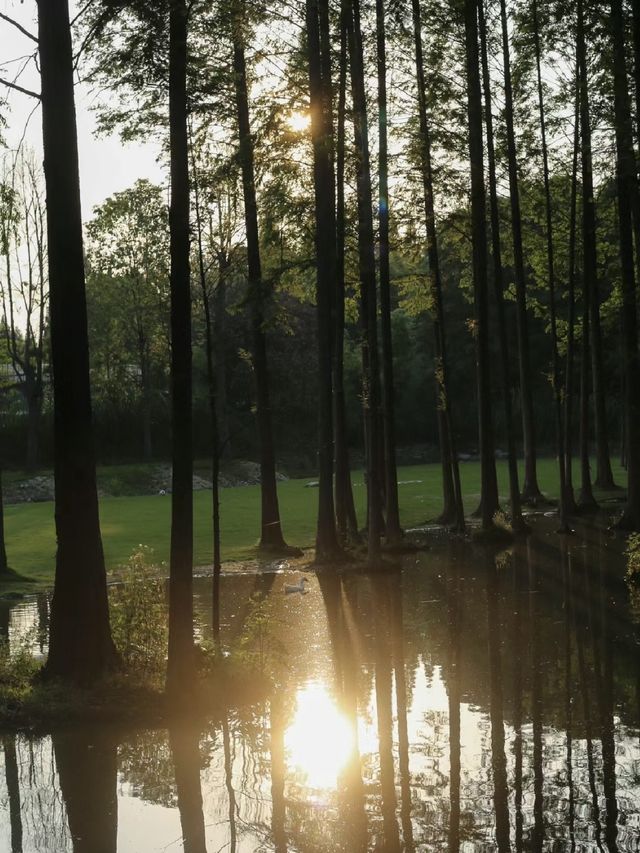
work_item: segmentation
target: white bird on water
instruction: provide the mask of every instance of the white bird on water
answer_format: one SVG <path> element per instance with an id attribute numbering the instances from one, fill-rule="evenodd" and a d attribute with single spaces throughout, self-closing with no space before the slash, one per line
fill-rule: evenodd
<path id="1" fill-rule="evenodd" d="M 309 582 L 307 578 L 303 576 L 297 584 L 284 584 L 284 591 L 286 594 L 297 593 L 306 594 L 307 592 L 304 585 Z"/>

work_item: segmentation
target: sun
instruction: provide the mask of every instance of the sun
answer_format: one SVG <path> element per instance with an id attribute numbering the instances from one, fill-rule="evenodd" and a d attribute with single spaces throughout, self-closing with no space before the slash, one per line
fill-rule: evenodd
<path id="1" fill-rule="evenodd" d="M 287 124 L 290 130 L 300 133 L 308 129 L 310 125 L 310 114 L 306 111 L 293 111 L 287 118 Z"/>
<path id="2" fill-rule="evenodd" d="M 355 746 L 354 735 L 347 720 L 339 711 L 324 685 L 312 682 L 297 693 L 296 712 L 293 720 L 285 733 L 285 744 L 289 766 L 303 776 L 307 785 L 316 790 L 335 788 L 339 774 L 349 759 Z"/>

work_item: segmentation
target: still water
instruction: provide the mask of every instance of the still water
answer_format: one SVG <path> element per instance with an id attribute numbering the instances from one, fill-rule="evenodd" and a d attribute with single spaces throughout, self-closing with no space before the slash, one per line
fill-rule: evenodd
<path id="1" fill-rule="evenodd" d="M 539 530 L 528 542 L 498 554 L 460 543 L 442 543 L 405 559 L 402 572 L 384 575 L 312 576 L 308 595 L 285 595 L 292 574 L 230 575 L 223 578 L 223 639 L 230 646 L 249 631 L 251 653 L 273 672 L 279 686 L 270 697 L 201 731 L 186 727 L 123 734 L 117 730 L 81 731 L 38 739 L 4 736 L 0 773 L 0 851 L 30 853 L 220 853 L 354 851 L 639 851 L 640 845 L 640 632 L 625 583 L 620 543 L 595 530 L 573 538 L 564 549 L 555 534 Z M 12 639 L 46 616 L 46 602 L 26 602 L 1 618 Z M 198 630 L 207 635 L 211 602 L 208 579 L 197 581 Z"/>

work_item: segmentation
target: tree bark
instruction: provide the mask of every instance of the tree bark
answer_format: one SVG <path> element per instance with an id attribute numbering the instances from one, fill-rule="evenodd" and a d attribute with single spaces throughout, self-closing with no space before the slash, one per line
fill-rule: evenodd
<path id="1" fill-rule="evenodd" d="M 491 89 L 488 57 L 486 23 L 483 0 L 479 0 L 479 24 L 482 59 L 483 84 L 485 100 L 485 120 L 487 136 L 487 154 L 490 200 L 493 272 L 499 336 L 507 444 L 511 511 L 511 522 L 514 530 L 521 531 L 527 528 L 522 515 L 520 493 L 515 430 L 513 418 L 509 344 L 507 326 L 507 313 L 504 296 L 504 282 L 500 234 L 500 221 L 497 189 L 496 166 Z"/>
<path id="2" fill-rule="evenodd" d="M 47 197 L 47 217 L 51 345 L 54 399 L 55 501 L 57 548 L 49 653 L 44 675 L 77 682 L 87 682 L 98 678 L 117 664 L 117 656 L 110 632 L 105 566 L 100 532 L 89 378 L 89 360 L 77 138 L 73 83 L 73 63 L 68 0 L 38 0 L 39 49 L 42 89 L 44 167 Z"/>
<path id="3" fill-rule="evenodd" d="M 493 518 L 499 507 L 496 477 L 492 413 L 488 315 L 487 239 L 482 121 L 482 103 L 480 79 L 480 61 L 478 45 L 477 0 L 464 0 L 465 18 L 466 73 L 468 96 L 469 153 L 470 157 L 473 271 L 476 323 L 476 348 L 481 476 L 481 512 L 482 530 L 487 531 L 494 527 Z"/>
<path id="4" fill-rule="evenodd" d="M 344 386 L 345 283 L 345 126 L 347 71 L 347 26 L 345 6 L 343 1 L 340 18 L 340 46 L 336 157 L 336 288 L 334 304 L 335 316 L 334 355 L 334 375 L 333 379 L 335 434 L 335 499 L 338 538 L 344 541 L 348 539 L 359 541 L 358 525 L 353 494 L 347 437 L 347 425 Z"/>
<path id="5" fill-rule="evenodd" d="M 190 265 L 190 201 L 186 79 L 187 55 L 187 10 L 185 0 L 172 0 L 170 8 L 169 79 L 169 107 L 171 198 L 169 217 L 170 229 L 171 355 L 172 453 L 173 469 L 171 511 L 170 574 L 169 581 L 169 634 L 167 680 L 167 689 L 176 699 L 190 690 L 194 675 L 193 616 L 193 481 L 192 436 L 192 363 Z"/>
<path id="6" fill-rule="evenodd" d="M 539 24 L 537 0 L 532 2 L 534 46 L 537 76 L 537 83 L 545 200 L 546 235 L 549 305 L 552 357 L 552 385 L 554 404 L 557 458 L 559 470 L 559 510 L 560 532 L 570 532 L 568 521 L 563 422 L 562 389 L 558 343 L 556 300 L 556 279 L 554 249 L 553 216 L 547 138 L 547 128 L 544 99 Z"/>
<path id="7" fill-rule="evenodd" d="M 378 450 L 380 445 L 379 414 L 380 401 L 376 279 L 371 178 L 362 38 L 360 19 L 359 0 L 349 0 L 348 39 L 352 89 L 358 217 L 358 241 L 363 339 L 363 394 L 366 438 L 368 517 L 368 558 L 370 563 L 376 562 L 379 556 L 381 529 L 381 484 Z"/>
<path id="8" fill-rule="evenodd" d="M 532 387 L 524 257 L 522 237 L 522 224 L 515 131 L 514 108 L 508 25 L 505 0 L 500 0 L 504 65 L 505 107 L 512 229 L 513 237 L 517 332 L 523 429 L 524 455 L 525 468 L 522 495 L 523 501 L 536 504 L 542 497 L 537 480 L 536 442 Z"/>
<path id="9" fill-rule="evenodd" d="M 331 71 L 331 58 L 328 52 L 328 0 L 306 0 L 306 17 L 311 118 L 311 132 L 313 148 L 313 173 L 315 196 L 316 292 L 318 347 L 319 494 L 316 539 L 316 562 L 332 562 L 339 556 L 339 549 L 336 528 L 333 489 L 334 446 L 333 441 L 333 393 L 332 380 L 333 366 L 332 327 L 336 264 L 335 174 L 334 167 Z M 323 24 L 327 31 L 323 35 Z"/>
<path id="10" fill-rule="evenodd" d="M 175 778 L 178 810 L 179 809 L 184 853 L 207 853 L 200 773 L 200 757 L 198 736 L 186 728 L 174 729 L 169 732 Z"/>
<path id="11" fill-rule="evenodd" d="M 282 531 L 277 490 L 275 457 L 270 400 L 268 361 L 264 309 L 268 296 L 262 276 L 255 181 L 254 149 L 250 126 L 245 51 L 243 28 L 245 24 L 243 0 L 236 0 L 233 9 L 233 65 L 236 105 L 238 124 L 247 247 L 248 275 L 248 296 L 250 308 L 253 343 L 253 366 L 256 390 L 256 410 L 260 448 L 261 494 L 261 526 L 260 549 L 288 552 Z"/>
<path id="12" fill-rule="evenodd" d="M 597 275 L 596 217 L 593 178 L 591 125 L 583 3 L 579 0 L 577 37 L 579 56 L 580 92 L 583 205 L 584 271 L 586 292 L 589 300 L 590 324 L 590 347 L 595 418 L 596 462 L 596 474 L 595 485 L 605 489 L 615 488 L 610 460 L 603 369 L 602 340 L 600 320 L 600 305 Z"/>
<path id="13" fill-rule="evenodd" d="M 574 512 L 577 508 L 573 483 L 573 412 L 574 390 L 575 332 L 575 310 L 576 306 L 575 291 L 576 273 L 577 213 L 578 166 L 580 139 L 580 123 L 578 70 L 576 66 L 576 103 L 570 209 L 568 301 L 566 367 L 564 409 L 564 422 L 565 438 L 564 442 L 565 460 L 565 475 L 567 512 Z"/>
<path id="14" fill-rule="evenodd" d="M 385 535 L 388 544 L 398 544 L 402 538 L 399 513 L 396 452 L 395 399 L 393 360 L 393 345 L 391 321 L 391 300 L 389 226 L 388 145 L 387 120 L 387 106 L 385 8 L 384 0 L 376 0 L 377 72 L 378 94 L 378 133 L 379 139 L 378 162 L 378 223 L 379 227 L 378 250 L 379 287 L 380 291 L 381 345 L 383 385 L 382 404 L 386 520 Z"/>
<path id="15" fill-rule="evenodd" d="M 621 0 L 611 0 L 611 25 L 615 112 L 616 147 L 617 157 L 616 165 L 623 306 L 622 315 L 625 398 L 624 404 L 626 423 L 628 488 L 627 504 L 619 524 L 626 529 L 640 532 L 640 356 L 638 348 L 638 330 L 636 284 L 634 267 L 633 238 L 632 197 L 634 193 L 638 206 L 638 184 L 633 143 L 631 111 L 625 62 L 624 20 Z"/>
<path id="16" fill-rule="evenodd" d="M 464 531 L 465 525 L 458 461 L 453 431 L 447 362 L 441 275 L 435 214 L 430 133 L 427 111 L 421 28 L 421 11 L 420 0 L 412 0 L 414 34 L 416 77 L 418 96 L 421 164 L 431 293 L 433 303 L 434 357 L 438 425 L 443 479 L 443 510 L 438 520 L 443 524 L 454 524 L 459 531 Z"/>

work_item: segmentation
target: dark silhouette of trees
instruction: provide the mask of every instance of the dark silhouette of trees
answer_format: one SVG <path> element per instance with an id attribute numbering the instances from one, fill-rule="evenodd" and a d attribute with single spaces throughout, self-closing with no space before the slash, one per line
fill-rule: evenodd
<path id="1" fill-rule="evenodd" d="M 169 15 L 169 119 L 171 186 L 170 222 L 171 362 L 172 448 L 173 473 L 172 484 L 169 601 L 169 644 L 167 674 L 167 689 L 177 697 L 190 687 L 194 672 L 192 574 L 193 570 L 193 502 L 192 405 L 191 297 L 190 282 L 190 202 L 187 113 L 187 8 L 184 0 L 171 0 Z"/>
<path id="2" fill-rule="evenodd" d="M 38 5 L 38 31 L 42 92 L 44 167 L 47 198 L 47 223 L 54 408 L 55 483 L 57 549 L 47 677 L 86 682 L 97 678 L 116 666 L 117 657 L 110 633 L 105 568 L 99 522 L 91 410 L 83 248 L 76 124 L 73 84 L 73 59 L 67 0 L 39 0 Z"/>

